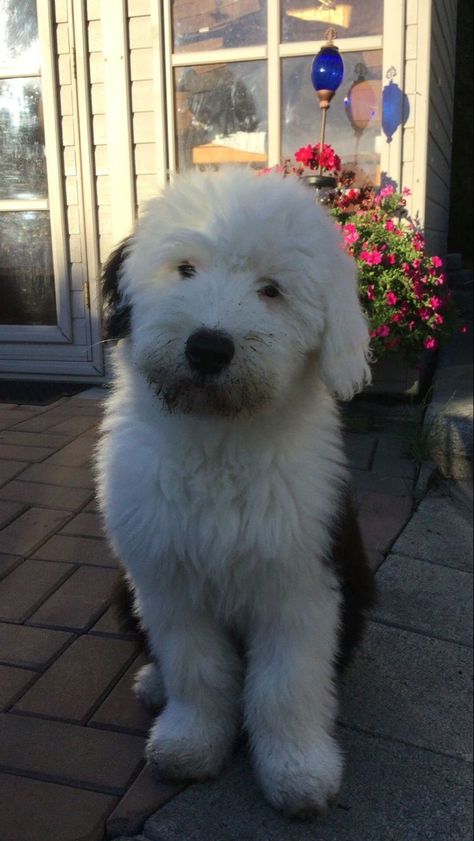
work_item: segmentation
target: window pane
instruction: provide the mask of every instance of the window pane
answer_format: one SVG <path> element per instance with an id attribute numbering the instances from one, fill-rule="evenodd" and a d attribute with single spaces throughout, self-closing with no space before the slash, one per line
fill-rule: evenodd
<path id="1" fill-rule="evenodd" d="M 249 163 L 255 166 L 265 166 L 267 159 L 267 104 L 266 63 L 262 61 L 247 62 L 179 68 L 175 72 L 178 166 L 180 170 L 196 165 L 231 163 Z"/>
<path id="2" fill-rule="evenodd" d="M 0 212 L 0 324 L 45 324 L 49 325 L 57 323 L 50 233 L 49 212 Z"/>
<path id="3" fill-rule="evenodd" d="M 174 51 L 179 52 L 191 50 L 204 50 L 248 46 L 265 43 L 266 39 L 266 0 L 176 0 L 172 3 L 173 11 Z"/>
<path id="4" fill-rule="evenodd" d="M 0 66 L 8 66 L 39 67 L 40 59 L 36 4 L 35 0 L 0 0 Z"/>
<path id="5" fill-rule="evenodd" d="M 382 34 L 383 22 L 383 0 L 355 0 L 351 3 L 337 0 L 282 0 L 282 42 L 288 42 L 318 40 L 324 40 L 324 34 L 329 26 L 336 27 L 338 38 Z"/>
<path id="6" fill-rule="evenodd" d="M 331 104 L 328 114 L 325 141 L 332 145 L 341 158 L 345 169 L 355 170 L 358 184 L 368 180 L 376 184 L 380 182 L 381 114 L 381 95 L 382 51 L 377 51 L 343 53 L 345 70 L 344 79 Z M 303 145 L 319 142 L 321 115 L 318 101 L 310 80 L 311 57 L 283 59 L 282 112 L 282 155 L 290 158 Z M 353 112 L 345 103 L 345 99 L 350 100 Z"/>
<path id="7" fill-rule="evenodd" d="M 0 80 L 0 158 L 1 164 L 0 199 L 29 199 L 47 197 L 46 167 L 41 84 L 37 78 L 29 79 L 10 79 Z"/>

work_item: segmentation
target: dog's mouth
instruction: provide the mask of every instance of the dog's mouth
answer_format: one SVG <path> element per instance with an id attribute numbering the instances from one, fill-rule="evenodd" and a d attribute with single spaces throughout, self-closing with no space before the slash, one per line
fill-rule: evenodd
<path id="1" fill-rule="evenodd" d="M 174 373 L 160 369 L 148 374 L 148 383 L 166 409 L 170 412 L 228 417 L 236 417 L 240 415 L 252 415 L 269 402 L 271 395 L 271 387 L 269 382 L 264 383 L 256 381 L 227 369 L 223 371 L 200 373 L 190 371 Z"/>

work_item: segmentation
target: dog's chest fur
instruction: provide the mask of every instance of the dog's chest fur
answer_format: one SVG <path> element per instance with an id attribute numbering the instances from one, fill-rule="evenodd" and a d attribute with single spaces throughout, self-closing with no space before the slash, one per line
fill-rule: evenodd
<path id="1" fill-rule="evenodd" d="M 290 576 L 299 576 L 305 587 L 308 559 L 323 561 L 329 547 L 332 519 L 345 470 L 340 463 L 340 434 L 331 405 L 318 412 L 318 420 L 300 424 L 291 436 L 274 426 L 255 438 L 246 427 L 236 433 L 223 422 L 205 431 L 197 419 L 176 419 L 161 412 L 155 416 L 138 407 L 138 412 L 122 413 L 118 399 L 110 409 L 100 453 L 101 496 L 105 500 L 104 514 L 117 551 L 138 583 L 181 570 L 185 579 L 193 581 L 193 587 L 222 604 L 226 612 L 262 588 L 277 587 Z"/>

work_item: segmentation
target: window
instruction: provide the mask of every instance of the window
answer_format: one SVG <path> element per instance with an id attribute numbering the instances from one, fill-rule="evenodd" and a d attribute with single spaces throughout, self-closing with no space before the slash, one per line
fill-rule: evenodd
<path id="1" fill-rule="evenodd" d="M 61 239 L 61 204 L 60 171 L 54 155 L 57 129 L 56 125 L 53 90 L 51 23 L 45 2 L 38 3 L 42 11 L 43 46 L 42 50 L 37 3 L 33 0 L 0 0 L 0 284 L 2 337 L 12 340 L 30 338 L 64 341 L 68 338 L 62 323 L 65 314 L 57 284 L 57 276 L 64 264 L 64 252 Z M 45 68 L 42 56 L 48 52 L 48 62 Z M 46 78 L 48 90 L 43 87 Z M 54 162 L 50 166 L 50 154 Z"/>
<path id="2" fill-rule="evenodd" d="M 342 3 L 337 0 L 195 0 L 168 0 L 165 4 L 165 48 L 168 58 L 167 84 L 170 166 L 171 170 L 208 164 L 217 166 L 227 162 L 246 162 L 255 167 L 271 166 L 292 155 L 302 144 L 319 141 L 320 109 L 310 82 L 311 59 L 325 40 L 324 32 L 334 25 L 345 68 L 344 80 L 331 106 L 326 137 L 343 159 L 344 165 L 355 170 L 359 181 L 380 181 L 382 140 L 381 134 L 383 0 L 358 0 Z M 357 115 L 350 106 L 352 96 L 358 103 Z"/>

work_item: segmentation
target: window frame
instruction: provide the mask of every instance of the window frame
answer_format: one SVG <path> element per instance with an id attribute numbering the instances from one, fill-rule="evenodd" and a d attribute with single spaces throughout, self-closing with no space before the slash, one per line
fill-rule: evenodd
<path id="1" fill-rule="evenodd" d="M 280 0 L 268 0 L 267 5 L 267 42 L 256 46 L 173 53 L 171 0 L 165 0 L 163 7 L 164 98 L 166 103 L 163 116 L 163 131 L 167 137 L 167 145 L 162 148 L 159 164 L 160 172 L 168 171 L 170 178 L 177 171 L 174 76 L 175 68 L 197 65 L 216 64 L 239 61 L 265 60 L 267 64 L 268 139 L 268 167 L 281 163 L 281 59 L 315 55 L 325 42 L 321 41 L 285 42 L 280 41 Z M 383 32 L 379 35 L 352 37 L 338 37 L 336 41 L 341 53 L 378 50 L 382 50 L 382 86 L 385 81 L 388 68 L 395 67 L 397 74 L 397 82 L 403 90 L 404 72 L 405 0 L 383 0 Z M 398 127 L 390 144 L 383 142 L 379 169 L 400 184 L 402 165 L 402 127 Z"/>
<path id="2" fill-rule="evenodd" d="M 58 92 L 56 68 L 57 61 L 52 4 L 47 0 L 36 0 L 41 66 L 0 66 L 0 79 L 23 78 L 37 78 L 41 80 L 45 140 L 48 196 L 44 199 L 28 200 L 0 200 L 0 213 L 16 211 L 49 211 L 53 267 L 53 279 L 55 288 L 57 325 L 22 325 L 0 324 L 1 342 L 27 342 L 70 343 L 72 339 L 72 328 L 68 276 L 68 256 L 65 209 L 63 196 L 64 184 L 60 135 Z"/>

